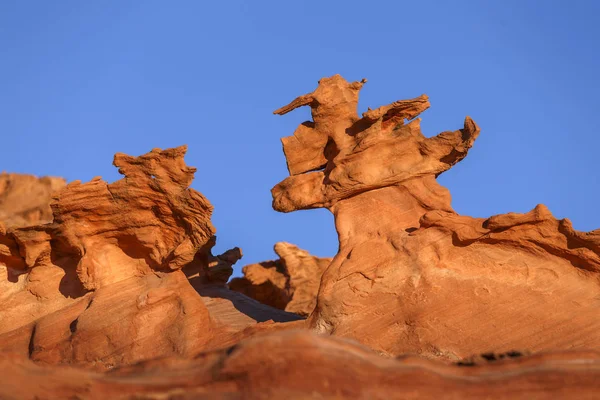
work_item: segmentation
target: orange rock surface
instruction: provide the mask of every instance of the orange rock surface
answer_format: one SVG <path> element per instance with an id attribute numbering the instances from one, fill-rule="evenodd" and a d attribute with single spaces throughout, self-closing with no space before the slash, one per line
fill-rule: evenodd
<path id="1" fill-rule="evenodd" d="M 420 133 L 418 115 L 430 106 L 426 96 L 400 101 L 357 115 L 358 93 L 366 81 L 349 83 L 338 75 L 320 80 L 317 89 L 274 112 L 281 115 L 301 106 L 311 106 L 313 121 L 302 123 L 292 136 L 282 139 L 290 176 L 272 188 L 273 208 L 283 212 L 324 207 L 334 214 L 340 250 L 333 259 L 315 257 L 291 244 L 280 242 L 274 247 L 279 259 L 243 267 L 245 276 L 226 283 L 242 253 L 238 247 L 216 256 L 210 252 L 216 242 L 209 201 L 190 187 L 195 170 L 184 163 L 185 147 L 153 151 L 138 157 L 116 154 L 114 161 L 124 179 L 109 184 L 98 178 L 86 183 L 0 174 L 0 399 L 80 398 L 85 399 L 182 399 L 347 398 L 550 399 L 563 398 L 596 399 L 600 390 L 600 231 L 576 232 L 568 219 L 558 220 L 541 204 L 528 213 L 476 218 L 456 214 L 448 190 L 437 184 L 436 177 L 464 158 L 479 134 L 479 127 L 467 116 L 462 129 L 427 138 Z"/>
<path id="2" fill-rule="evenodd" d="M 303 399 L 309 398 L 328 399 L 512 399 L 551 399 L 562 398 L 595 399 L 600 389 L 600 352 L 570 352 L 538 355 L 495 361 L 469 366 L 449 365 L 412 356 L 395 359 L 382 357 L 365 347 L 334 337 L 323 337 L 304 331 L 290 331 L 252 337 L 230 348 L 202 353 L 192 358 L 171 357 L 140 363 L 133 366 L 116 368 L 109 373 L 102 374 L 69 367 L 48 367 L 36 365 L 20 357 L 8 355 L 0 359 L 0 397 L 5 399 L 62 398 L 107 399 Z"/>
<path id="3" fill-rule="evenodd" d="M 66 185 L 65 179 L 54 177 L 46 177 L 38 178 L 31 175 L 0 173 L 0 225 L 7 227 L 23 227 L 46 223 L 52 221 L 52 211 L 50 207 L 51 196 Z"/>
<path id="4" fill-rule="evenodd" d="M 215 257 L 209 252 L 215 243 L 215 230 L 210 220 L 212 206 L 201 194 L 189 187 L 195 171 L 184 163 L 185 146 L 162 151 L 158 149 L 137 158 L 118 153 L 113 161 L 125 178 L 110 184 L 96 178 L 87 183 L 73 182 L 54 195 L 51 205 L 54 221 L 48 224 L 0 231 L 0 349 L 16 352 L 36 361 L 55 364 L 66 363 L 105 369 L 159 356 L 176 355 L 187 356 L 229 340 L 241 330 L 259 322 L 272 319 L 290 321 L 298 318 L 251 301 L 244 301 L 247 314 L 238 311 L 231 299 L 215 296 L 213 292 L 228 291 L 224 285 L 232 271 L 231 267 L 242 255 L 238 248 Z M 219 308 L 223 315 L 211 316 L 209 308 Z M 206 290 L 210 292 L 206 297 L 198 293 Z"/>
<path id="5" fill-rule="evenodd" d="M 242 268 L 245 277 L 232 279 L 228 285 L 230 289 L 239 292 L 264 304 L 303 316 L 307 316 L 314 310 L 318 291 L 322 274 L 331 261 L 331 258 L 322 258 L 311 255 L 306 251 L 286 242 L 279 242 L 274 247 L 274 251 L 280 258 L 275 261 L 269 261 L 248 265 Z"/>
<path id="6" fill-rule="evenodd" d="M 575 231 L 568 219 L 558 220 L 541 204 L 528 213 L 499 215 L 484 219 L 458 215 L 451 207 L 449 191 L 437 183 L 435 178 L 465 157 L 480 132 L 478 126 L 467 116 L 463 128 L 427 138 L 422 135 L 417 116 L 430 106 L 426 96 L 393 103 L 357 116 L 358 93 L 365 81 L 349 83 L 338 75 L 322 79 L 314 92 L 300 97 L 274 113 L 284 114 L 299 106 L 310 105 L 314 122 L 302 124 L 294 134 L 300 143 L 309 135 L 312 146 L 304 148 L 289 145 L 291 138 L 282 139 L 291 176 L 272 188 L 274 209 L 285 212 L 326 206 L 334 215 L 339 241 L 339 252 L 322 276 L 316 308 L 309 318 L 309 326 L 317 331 L 355 339 L 385 354 L 396 355 L 414 353 L 453 360 L 488 351 L 502 352 L 517 349 L 539 351 L 599 348 L 600 341 L 600 230 L 586 233 Z"/>

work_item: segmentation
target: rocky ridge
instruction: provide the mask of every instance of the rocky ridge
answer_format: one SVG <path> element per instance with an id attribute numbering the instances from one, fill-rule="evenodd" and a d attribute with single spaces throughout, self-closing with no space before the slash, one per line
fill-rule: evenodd
<path id="1" fill-rule="evenodd" d="M 476 218 L 459 215 L 451 208 L 449 191 L 436 183 L 436 177 L 464 158 L 481 131 L 468 116 L 462 129 L 427 138 L 420 133 L 418 115 L 430 106 L 426 95 L 357 114 L 358 95 L 366 80 L 349 83 L 338 75 L 320 80 L 318 88 L 274 112 L 281 115 L 301 106 L 310 106 L 313 120 L 300 125 L 293 136 L 282 139 L 290 176 L 272 188 L 273 208 L 283 212 L 324 207 L 334 214 L 340 249 L 333 259 L 318 259 L 288 243 L 275 245 L 279 260 L 246 266 L 245 277 L 225 284 L 242 253 L 238 247 L 216 256 L 211 251 L 217 239 L 211 221 L 212 205 L 190 186 L 195 170 L 184 163 L 185 147 L 154 151 L 138 157 L 116 154 L 114 164 L 125 177 L 111 185 L 98 178 L 48 190 L 36 200 L 42 210 L 51 192 L 50 214 L 26 214 L 2 202 L 4 222 L 0 227 L 0 398 L 309 398 L 546 398 L 595 398 L 599 392 L 600 231 L 576 232 L 568 219 L 558 220 L 541 204 L 528 213 Z M 5 184 L 0 199 L 11 198 Z"/>
<path id="2" fill-rule="evenodd" d="M 184 158 L 186 147 L 164 150 L 156 149 L 138 158 L 117 153 L 113 162 L 124 178 L 109 185 L 98 177 L 87 183 L 72 182 L 55 194 L 52 202 L 53 222 L 21 228 L 9 228 L 0 233 L 0 350 L 10 350 L 42 363 L 79 365 L 103 370 L 151 358 L 172 355 L 188 356 L 211 347 L 214 339 L 218 346 L 259 320 L 294 320 L 298 317 L 249 301 L 241 300 L 252 313 L 253 318 L 231 306 L 223 308 L 222 303 L 232 304 L 230 292 L 224 285 L 232 271 L 231 267 L 242 255 L 238 248 L 215 257 L 210 252 L 216 241 L 214 228 L 210 220 L 212 207 L 206 198 L 189 187 L 196 169 L 185 166 Z M 221 316 L 211 316 L 207 304 L 221 310 Z M 198 292 L 210 291 L 206 301 Z M 218 296 L 214 293 L 226 292 L 226 296 Z"/>

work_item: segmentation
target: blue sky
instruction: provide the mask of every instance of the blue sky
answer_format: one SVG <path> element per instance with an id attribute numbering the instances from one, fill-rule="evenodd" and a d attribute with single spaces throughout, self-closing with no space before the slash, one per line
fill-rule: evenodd
<path id="1" fill-rule="evenodd" d="M 433 106 L 421 116 L 425 136 L 461 128 L 464 117 L 469 114 L 483 129 L 468 157 L 438 179 L 451 190 L 456 211 L 481 218 L 510 211 L 525 212 L 542 202 L 558 217 L 569 217 L 578 230 L 600 229 L 598 166 L 600 90 L 600 2 L 578 0 L 568 1 L 303 1 L 299 2 L 269 1 L 12 1 L 0 1 L 0 170 L 87 180 L 99 175 L 110 182 L 120 178 L 111 161 L 115 151 L 139 156 L 155 147 L 168 148 L 188 143 L 187 163 L 198 168 L 193 187 L 207 196 L 215 207 L 213 221 L 217 229 L 217 252 L 239 245 L 246 254 L 236 267 L 273 258 L 272 245 L 278 241 L 289 241 L 322 257 L 336 254 L 337 241 L 331 215 L 324 209 L 281 214 L 271 210 L 270 188 L 288 175 L 279 139 L 292 133 L 298 124 L 310 117 L 308 108 L 281 117 L 272 115 L 272 111 L 314 88 L 321 77 L 339 73 L 349 80 L 368 79 L 361 96 L 360 110 L 427 93 Z"/>

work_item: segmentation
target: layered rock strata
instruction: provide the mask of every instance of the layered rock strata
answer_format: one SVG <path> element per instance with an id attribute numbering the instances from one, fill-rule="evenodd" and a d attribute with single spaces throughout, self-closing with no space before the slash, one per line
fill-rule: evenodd
<path id="1" fill-rule="evenodd" d="M 450 194 L 435 178 L 466 156 L 480 130 L 468 116 L 462 129 L 427 138 L 420 133 L 418 115 L 429 107 L 427 96 L 403 100 L 357 115 L 358 92 L 366 81 L 349 83 L 338 75 L 320 80 L 318 88 L 275 112 L 281 115 L 303 105 L 311 106 L 313 121 L 302 123 L 293 136 L 282 139 L 290 176 L 272 189 L 274 209 L 285 212 L 325 206 L 334 214 L 340 249 L 332 260 L 316 258 L 288 243 L 276 244 L 279 260 L 245 267 L 245 280 L 238 280 L 240 294 L 225 285 L 242 250 L 235 248 L 216 256 L 210 252 L 216 241 L 209 201 L 189 187 L 195 171 L 184 163 L 185 147 L 155 151 L 136 158 L 117 153 L 114 162 L 125 178 L 110 184 L 96 178 L 87 183 L 74 182 L 65 187 L 40 192 L 39 204 L 52 192 L 51 215 L 14 208 L 4 214 L 0 238 L 0 399 L 78 398 L 178 398 L 185 399 L 246 398 L 480 398 L 517 399 L 596 398 L 600 389 L 600 231 L 576 232 L 568 219 L 558 220 L 541 204 L 528 213 L 476 218 L 458 215 L 450 206 Z M 278 309 L 262 304 L 242 293 L 273 303 Z M 6 184 L 0 192 L 0 200 L 11 196 Z"/>
<path id="2" fill-rule="evenodd" d="M 240 249 L 233 249 L 219 256 L 212 256 L 211 249 L 215 243 L 215 229 L 210 220 L 212 206 L 204 196 L 189 187 L 195 171 L 184 163 L 185 146 L 166 150 L 155 149 L 139 158 L 117 153 L 113 163 L 125 177 L 109 185 L 98 177 L 87 183 L 73 182 L 55 194 L 52 204 L 53 222 L 29 227 L 3 229 L 0 233 L 0 349 L 15 351 L 33 360 L 46 363 L 68 363 L 105 369 L 154 357 L 172 355 L 186 356 L 234 339 L 240 330 L 260 321 L 297 319 L 291 314 L 286 314 L 247 300 L 245 307 L 257 315 L 257 320 L 231 307 L 225 320 L 212 317 L 205 303 L 210 302 L 213 308 L 228 300 L 209 301 L 213 298 L 198 293 L 207 286 L 229 292 L 224 285 L 232 271 L 231 265 L 241 257 Z"/>
<path id="3" fill-rule="evenodd" d="M 489 362 L 467 366 L 445 364 L 417 357 L 384 358 L 353 342 L 334 337 L 321 337 L 305 331 L 289 331 L 253 337 L 227 349 L 203 353 L 188 359 L 173 357 L 144 362 L 133 366 L 116 368 L 109 373 L 102 374 L 68 367 L 44 367 L 10 355 L 0 358 L 0 398 L 7 399 L 74 398 L 91 399 L 162 399 L 166 398 L 189 399 L 304 399 L 308 398 L 329 399 L 479 399 L 483 398 L 504 399 L 553 399 L 562 398 L 595 399 L 600 389 L 600 354 L 596 352 L 568 352 L 536 355 Z"/>

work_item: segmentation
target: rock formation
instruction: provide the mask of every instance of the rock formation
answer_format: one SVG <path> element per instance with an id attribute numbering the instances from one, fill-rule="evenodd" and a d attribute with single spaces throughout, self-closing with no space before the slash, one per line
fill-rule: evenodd
<path id="1" fill-rule="evenodd" d="M 205 287 L 224 286 L 232 270 L 230 266 L 241 257 L 241 251 L 236 248 L 216 257 L 209 252 L 215 243 L 215 230 L 210 220 L 212 206 L 202 195 L 189 187 L 195 171 L 184 163 L 185 146 L 162 151 L 158 148 L 138 158 L 117 153 L 113 163 L 125 177 L 109 185 L 98 177 L 87 183 L 73 182 L 55 195 L 52 205 L 53 223 L 0 231 L 0 348 L 15 351 L 34 360 L 47 363 L 68 363 L 106 369 L 158 356 L 194 354 L 209 347 L 212 339 L 222 340 L 257 321 L 247 315 L 230 308 L 227 321 L 212 316 L 198 292 Z M 252 309 L 264 321 L 274 319 L 291 321 L 297 318 L 255 303 L 246 302 L 246 308 Z M 185 266 L 188 276 L 181 270 Z M 213 308 L 220 305 L 212 301 Z"/>
<path id="2" fill-rule="evenodd" d="M 331 262 L 331 258 L 322 258 L 311 255 L 306 251 L 286 242 L 279 242 L 274 247 L 275 252 L 280 258 L 275 261 L 268 261 L 244 266 L 242 270 L 244 274 L 244 278 L 234 278 L 229 284 L 230 289 L 239 292 L 264 304 L 303 316 L 308 316 L 314 309 L 321 278 L 323 272 Z"/>
<path id="3" fill-rule="evenodd" d="M 46 223 L 52 221 L 52 212 L 50 208 L 50 203 L 52 195 L 66 185 L 66 181 L 62 178 L 50 177 L 46 177 L 38 178 L 31 175 L 0 173 L 0 225 L 13 228 L 18 227 L 23 227 Z"/>
<path id="4" fill-rule="evenodd" d="M 9 355 L 0 359 L 0 397 L 4 399 L 65 398 L 100 399 L 290 399 L 462 399 L 553 399 L 562 398 L 595 399 L 600 389 L 600 353 L 591 351 L 536 355 L 489 362 L 470 366 L 449 365 L 412 356 L 397 358 L 384 358 L 353 342 L 333 337 L 323 337 L 304 331 L 288 331 L 253 337 L 229 348 L 207 352 L 190 359 L 171 357 L 144 362 L 130 367 L 120 367 L 104 374 L 67 367 L 52 368 L 36 365 L 22 358 Z"/>
<path id="5" fill-rule="evenodd" d="M 326 206 L 334 215 L 340 250 L 322 276 L 316 308 L 309 318 L 309 326 L 317 331 L 355 339 L 381 352 L 392 355 L 411 353 L 456 360 L 477 353 L 526 349 L 534 352 L 567 349 L 599 348 L 600 339 L 600 230 L 587 233 L 575 231 L 568 219 L 558 220 L 541 204 L 528 213 L 499 215 L 484 219 L 458 215 L 450 206 L 450 193 L 436 182 L 436 177 L 464 158 L 479 134 L 479 127 L 467 116 L 462 129 L 427 138 L 420 132 L 418 115 L 430 106 L 426 96 L 400 101 L 357 115 L 358 94 L 365 81 L 349 83 L 338 75 L 322 79 L 314 92 L 302 96 L 274 113 L 284 114 L 300 106 L 310 105 L 313 121 L 300 124 L 293 136 L 282 139 L 290 176 L 272 188 L 273 208 L 283 212 Z"/>
<path id="6" fill-rule="evenodd" d="M 274 209 L 284 212 L 325 206 L 334 214 L 340 249 L 333 259 L 316 258 L 286 242 L 275 245 L 279 260 L 244 266 L 245 277 L 226 283 L 242 253 L 238 247 L 216 256 L 210 252 L 216 242 L 209 201 L 190 187 L 195 170 L 184 163 L 185 147 L 153 151 L 137 158 L 118 153 L 113 161 L 125 178 L 110 184 L 96 178 L 87 183 L 73 182 L 61 189 L 61 181 L 27 178 L 20 183 L 12 174 L 0 176 L 0 350 L 0 399 L 80 398 L 85 399 L 131 399 L 396 398 L 594 399 L 600 391 L 600 231 L 577 232 L 567 219 L 558 220 L 541 204 L 528 213 L 476 218 L 458 215 L 450 206 L 450 193 L 436 182 L 436 177 L 466 156 L 480 130 L 468 116 L 462 129 L 427 138 L 420 133 L 418 115 L 430 106 L 426 96 L 400 101 L 357 115 L 358 94 L 365 81 L 349 83 L 338 75 L 320 80 L 318 88 L 275 112 L 282 115 L 300 106 L 311 106 L 313 121 L 302 123 L 292 136 L 282 139 L 290 176 L 272 188 Z M 52 192 L 51 213 L 45 208 Z"/>

